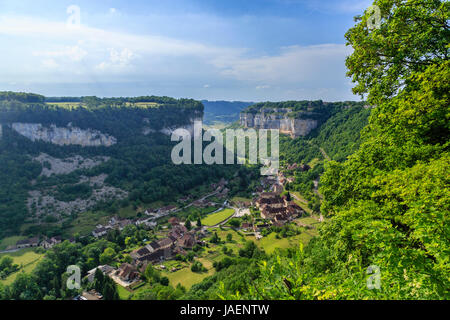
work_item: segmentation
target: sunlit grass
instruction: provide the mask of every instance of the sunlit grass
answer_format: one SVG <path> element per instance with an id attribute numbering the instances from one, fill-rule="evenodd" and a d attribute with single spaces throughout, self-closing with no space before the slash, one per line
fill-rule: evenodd
<path id="1" fill-rule="evenodd" d="M 44 254 L 34 252 L 34 248 L 29 248 L 27 249 L 22 249 L 16 252 L 6 253 L 0 254 L 0 259 L 6 256 L 10 256 L 13 260 L 13 264 L 19 265 L 20 269 L 16 272 L 10 275 L 5 279 L 0 281 L 0 283 L 7 285 L 13 283 L 17 276 L 22 272 L 27 273 L 31 273 L 37 265 L 42 258 L 43 258 Z"/>
<path id="2" fill-rule="evenodd" d="M 234 214 L 234 210 L 228 208 L 213 214 L 208 215 L 206 218 L 202 219 L 202 225 L 208 226 L 212 226 L 216 225 L 232 216 Z"/>

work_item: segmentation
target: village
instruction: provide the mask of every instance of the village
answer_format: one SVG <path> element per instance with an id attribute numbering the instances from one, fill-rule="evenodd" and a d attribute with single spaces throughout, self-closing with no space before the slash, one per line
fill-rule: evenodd
<path id="1" fill-rule="evenodd" d="M 151 231 L 158 236 L 128 252 L 129 258 L 125 263 L 100 265 L 88 272 L 84 278 L 91 284 L 97 269 L 110 278 L 129 294 L 144 284 L 142 275 L 150 264 L 168 276 L 172 282 L 176 282 L 178 273 L 200 279 L 213 273 L 213 265 L 223 257 L 237 252 L 244 242 L 250 240 L 263 243 L 266 236 L 268 242 L 274 242 L 272 238 L 274 230 L 282 230 L 284 226 L 293 225 L 297 227 L 311 227 L 301 223 L 299 219 L 309 216 L 291 194 L 285 191 L 284 185 L 294 178 L 287 177 L 280 171 L 277 176 L 262 177 L 251 199 L 229 197 L 228 181 L 224 179 L 210 185 L 210 191 L 196 200 L 186 197 L 180 198 L 176 205 L 172 204 L 159 207 L 142 209 L 142 214 L 134 218 L 111 217 L 106 224 L 98 224 L 91 233 L 92 237 L 98 239 L 105 237 L 113 230 L 120 232 L 131 225 Z M 14 245 L 7 249 L 13 251 L 25 248 L 41 247 L 45 249 L 49 249 L 62 242 L 63 238 L 59 237 L 43 238 L 35 237 L 19 241 Z M 182 213 L 193 208 L 211 208 L 215 209 L 201 220 L 189 222 L 184 218 Z M 189 261 L 197 259 L 208 271 L 203 275 L 192 272 L 188 269 Z M 88 291 L 77 297 L 78 300 L 97 300 L 102 298 L 94 291 Z M 308 166 L 298 166 L 294 164 L 286 169 L 295 169 L 308 170 Z M 223 238 L 227 239 L 227 244 L 217 245 Z M 219 239 L 217 243 L 211 240 L 214 236 Z M 185 279 L 178 279 L 178 283 L 185 283 Z M 75 239 L 66 239 L 73 243 Z M 293 244 L 288 237 L 289 245 Z M 219 252 L 220 247 L 223 252 Z"/>
<path id="2" fill-rule="evenodd" d="M 227 181 L 222 180 L 218 183 L 211 185 L 213 193 L 192 202 L 188 205 L 181 208 L 172 205 L 154 209 L 145 209 L 145 217 L 135 221 L 127 220 L 111 220 L 108 226 L 98 226 L 92 234 L 97 237 L 101 237 L 111 228 L 122 228 L 128 224 L 133 223 L 155 229 L 162 217 L 170 216 L 163 228 L 160 239 L 151 241 L 143 246 L 135 249 L 129 253 L 131 260 L 115 268 L 108 265 L 101 265 L 89 271 L 87 277 L 92 280 L 97 268 L 106 275 L 113 279 L 116 283 L 130 292 L 140 287 L 142 283 L 142 276 L 148 265 L 152 265 L 157 269 L 168 275 L 182 272 L 186 267 L 181 261 L 185 261 L 187 256 L 191 255 L 206 266 L 224 256 L 221 252 L 219 255 L 217 247 L 211 240 L 212 236 L 219 233 L 229 240 L 239 234 L 246 239 L 262 240 L 267 233 L 263 230 L 269 230 L 273 227 L 280 228 L 298 219 L 306 216 L 305 211 L 289 195 L 283 194 L 284 190 L 283 185 L 287 180 L 281 172 L 278 177 L 268 177 L 261 179 L 261 183 L 250 202 L 243 199 L 232 201 L 226 199 L 227 188 L 226 187 Z M 203 207 L 215 204 L 207 198 L 219 194 L 225 200 L 217 212 L 226 208 L 234 212 L 222 221 L 212 225 L 194 225 L 189 231 L 184 222 L 176 214 L 184 208 L 192 206 Z M 228 246 L 233 248 L 233 243 L 240 246 L 236 241 L 231 240 Z M 207 254 L 201 254 L 201 248 L 206 249 Z M 296 222 L 298 226 L 306 227 L 303 223 Z M 95 296 L 95 293 L 91 292 L 90 297 Z M 195 274 L 191 272 L 192 276 L 196 278 Z M 209 261 L 210 257 L 214 257 Z"/>

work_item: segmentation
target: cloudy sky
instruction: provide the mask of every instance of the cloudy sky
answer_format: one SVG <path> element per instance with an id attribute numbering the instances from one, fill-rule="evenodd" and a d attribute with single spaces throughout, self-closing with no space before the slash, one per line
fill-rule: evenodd
<path id="1" fill-rule="evenodd" d="M 296 99 L 322 99 L 326 101 L 359 100 L 351 92 L 351 82 L 345 75 L 345 58 L 352 50 L 345 46 L 344 33 L 354 24 L 353 17 L 369 6 L 371 1 L 359 0 L 182 0 L 110 1 L 54 1 L 0 0 L 0 90 L 29 91 L 51 96 L 74 95 L 120 96 L 159 95 L 215 100 L 278 101 Z"/>

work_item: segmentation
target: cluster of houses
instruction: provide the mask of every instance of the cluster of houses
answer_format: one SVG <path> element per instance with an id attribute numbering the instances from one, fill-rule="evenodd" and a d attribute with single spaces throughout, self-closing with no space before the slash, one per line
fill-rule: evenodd
<path id="1" fill-rule="evenodd" d="M 305 164 L 300 164 L 294 163 L 292 164 L 287 166 L 287 170 L 296 170 L 307 171 L 311 169 L 311 167 L 309 165 Z"/>
<path id="2" fill-rule="evenodd" d="M 147 217 L 134 220 L 126 219 L 121 219 L 114 217 L 105 225 L 98 224 L 92 232 L 92 235 L 97 238 L 104 236 L 111 230 L 116 229 L 121 230 L 128 225 L 132 224 L 139 225 L 144 225 L 150 228 L 157 226 L 156 220 L 175 212 L 180 209 L 173 205 L 169 205 L 157 209 L 148 208 L 144 212 Z M 216 192 L 218 197 L 224 198 L 228 195 L 229 189 L 225 187 L 229 182 L 222 178 L 218 183 L 211 184 L 211 188 Z M 200 199 L 193 202 L 193 205 L 197 207 L 206 207 L 215 205 L 216 204 L 205 199 Z M 191 197 L 186 197 L 179 200 L 182 202 L 188 201 Z"/>
<path id="3" fill-rule="evenodd" d="M 116 217 L 112 217 L 106 225 L 100 225 L 102 224 L 97 225 L 95 229 L 92 231 L 92 235 L 97 238 L 101 237 L 105 235 L 111 230 L 116 229 L 121 231 L 122 230 L 127 226 L 136 223 L 129 219 L 120 219 Z"/>
<path id="4" fill-rule="evenodd" d="M 209 231 L 205 228 L 199 228 L 189 231 L 178 218 L 173 217 L 168 220 L 170 227 L 168 234 L 165 238 L 153 241 L 142 247 L 131 252 L 130 256 L 133 260 L 129 263 L 124 263 L 117 269 L 107 265 L 100 266 L 88 272 L 87 278 L 89 282 L 93 282 L 97 268 L 122 286 L 130 286 L 140 280 L 140 274 L 145 271 L 148 264 L 155 264 L 172 259 L 178 255 L 186 255 L 188 250 L 199 244 L 203 245 L 202 237 Z M 296 218 L 303 215 L 304 211 L 293 201 L 286 196 L 281 196 L 285 178 L 281 173 L 281 177 L 267 177 L 262 180 L 261 189 L 256 200 L 246 203 L 238 203 L 239 207 L 247 207 L 253 205 L 260 210 L 261 217 L 268 221 L 258 225 L 247 222 L 242 223 L 241 228 L 245 231 L 253 231 L 256 237 L 261 238 L 260 230 L 271 226 L 282 226 Z M 176 211 L 178 207 L 172 206 L 167 206 L 154 210 L 149 208 L 145 212 L 147 217 L 136 220 L 112 218 L 106 226 L 99 225 L 92 234 L 97 237 L 104 235 L 111 229 L 117 229 L 121 230 L 126 226 L 133 223 L 137 225 L 144 224 L 152 227 L 156 225 L 155 220 Z M 223 178 L 219 183 L 210 185 L 218 194 L 225 194 L 229 191 L 225 187 L 227 183 Z M 203 206 L 214 205 L 203 198 L 192 203 L 196 206 Z M 269 187 L 273 192 L 263 192 Z M 294 164 L 294 169 L 299 167 Z"/>
<path id="5" fill-rule="evenodd" d="M 144 225 L 150 228 L 153 228 L 157 225 L 156 220 L 179 210 L 179 208 L 173 205 L 169 205 L 156 209 L 147 208 L 143 213 L 148 217 L 133 220 L 127 219 L 121 219 L 114 217 L 105 225 L 100 224 L 92 231 L 92 235 L 97 238 L 104 236 L 111 230 L 116 229 L 121 231 L 128 225 L 132 224 L 139 225 Z M 210 186 L 217 192 L 218 197 L 225 197 L 228 195 L 229 189 L 225 187 L 228 183 L 225 179 L 221 179 L 218 183 L 214 183 Z M 193 202 L 192 205 L 200 208 L 217 205 L 216 204 L 205 199 L 200 199 Z M 183 201 L 187 201 L 190 197 L 182 198 Z"/>
<path id="6" fill-rule="evenodd" d="M 89 282 L 94 281 L 95 273 L 98 269 L 118 283 L 124 286 L 129 286 L 140 280 L 140 272 L 144 272 L 147 265 L 161 262 L 172 258 L 179 254 L 182 255 L 187 255 L 186 249 L 191 249 L 196 245 L 203 242 L 197 240 L 195 234 L 197 230 L 188 231 L 186 227 L 182 224 L 178 218 L 173 217 L 168 220 L 171 225 L 171 228 L 166 238 L 154 241 L 130 253 L 132 259 L 132 263 L 124 263 L 117 269 L 107 265 L 102 265 L 89 271 L 87 277 Z"/>
<path id="7" fill-rule="evenodd" d="M 287 196 L 280 197 L 280 194 L 276 192 L 265 192 L 260 194 L 259 198 L 254 202 L 255 206 L 260 210 L 261 218 L 272 221 L 273 225 L 280 226 L 284 225 L 289 221 L 304 214 L 303 209 L 297 205 L 294 201 L 290 201 Z"/>
<path id="8" fill-rule="evenodd" d="M 146 209 L 144 213 L 149 216 L 156 218 L 162 217 L 174 212 L 178 209 L 176 206 L 170 205 L 168 206 L 163 207 L 156 209 Z"/>
<path id="9" fill-rule="evenodd" d="M 217 192 L 217 197 L 222 198 L 228 197 L 227 196 L 230 190 L 225 186 L 228 184 L 228 181 L 223 178 L 217 183 L 215 183 L 211 184 L 211 189 L 216 192 Z"/>
<path id="10" fill-rule="evenodd" d="M 8 250 L 22 249 L 24 248 L 41 247 L 45 249 L 49 249 L 58 244 L 62 242 L 64 240 L 59 236 L 49 238 L 45 237 L 42 239 L 39 237 L 34 237 L 27 239 L 17 241 L 15 246 L 11 246 L 6 249 Z M 75 242 L 74 238 L 68 239 L 71 243 Z"/>
<path id="11" fill-rule="evenodd" d="M 169 223 L 172 225 L 167 237 L 158 241 L 154 241 L 147 245 L 134 251 L 130 255 L 133 260 L 133 264 L 138 268 L 145 268 L 150 263 L 155 263 L 170 259 L 179 254 L 183 255 L 187 254 L 186 249 L 191 249 L 200 242 L 196 238 L 195 234 L 196 230 L 188 231 L 186 227 L 182 224 L 178 218 L 173 217 L 169 219 Z"/>
<path id="12" fill-rule="evenodd" d="M 192 203 L 192 205 L 198 208 L 202 208 L 214 206 L 216 204 L 213 202 L 209 201 L 205 199 L 198 199 Z"/>
<path id="13" fill-rule="evenodd" d="M 262 178 L 260 182 L 260 186 L 257 187 L 256 191 L 259 193 L 263 192 L 264 190 L 269 188 L 273 186 L 277 181 L 275 176 L 266 176 Z"/>
<path id="14" fill-rule="evenodd" d="M 95 279 L 95 274 L 97 270 L 100 270 L 104 275 L 109 277 L 122 286 L 127 287 L 140 280 L 140 274 L 136 267 L 128 263 L 123 263 L 120 267 L 116 269 L 111 266 L 107 265 L 101 265 L 93 269 L 88 271 L 86 278 L 89 283 L 92 283 Z"/>
<path id="15" fill-rule="evenodd" d="M 284 168 L 288 171 L 300 171 L 305 172 L 311 169 L 310 165 L 304 164 L 300 164 L 295 163 L 288 165 Z M 280 170 L 278 173 L 278 180 L 280 184 L 284 185 L 287 183 L 292 183 L 295 181 L 295 177 L 293 176 L 286 177 L 284 173 Z"/>
<path id="16" fill-rule="evenodd" d="M 173 206 L 168 206 L 156 210 L 150 209 L 144 210 L 147 217 L 135 219 L 121 219 L 117 217 L 112 217 L 106 225 L 97 225 L 95 229 L 92 231 L 92 235 L 97 238 L 104 236 L 111 230 L 115 229 L 121 231 L 127 226 L 133 224 L 137 226 L 144 225 L 149 228 L 154 228 L 157 224 L 156 219 L 160 218 L 169 214 L 177 210 L 177 207 Z"/>
<path id="17" fill-rule="evenodd" d="M 87 292 L 85 291 L 81 294 L 83 295 L 79 295 L 73 298 L 73 300 L 82 301 L 95 301 L 102 300 L 103 298 L 103 296 L 98 292 L 94 290 L 91 290 Z"/>
<path id="18" fill-rule="evenodd" d="M 40 241 L 39 237 L 35 237 L 27 239 L 17 241 L 15 247 L 18 249 L 33 247 L 38 247 L 40 242 Z"/>
<path id="19" fill-rule="evenodd" d="M 285 177 L 284 173 L 280 171 L 278 174 L 278 180 L 281 185 L 285 185 L 287 183 L 293 183 L 295 180 L 295 176 Z"/>
<path id="20" fill-rule="evenodd" d="M 223 177 L 218 183 L 212 183 L 211 185 L 211 189 L 218 192 L 222 191 L 228 183 Z"/>

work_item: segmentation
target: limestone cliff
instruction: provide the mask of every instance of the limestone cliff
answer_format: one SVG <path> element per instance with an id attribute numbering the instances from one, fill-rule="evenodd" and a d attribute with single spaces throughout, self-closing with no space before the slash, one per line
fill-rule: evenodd
<path id="1" fill-rule="evenodd" d="M 102 133 L 99 131 L 90 129 L 85 130 L 69 125 L 66 127 L 57 127 L 53 125 L 46 127 L 38 123 L 12 123 L 11 127 L 15 131 L 33 141 L 43 141 L 62 146 L 65 145 L 79 145 L 87 147 L 102 146 L 110 147 L 118 142 L 115 137 Z"/>
<path id="2" fill-rule="evenodd" d="M 289 116 L 291 109 L 264 109 L 259 112 L 253 113 L 242 112 L 240 115 L 240 124 L 246 128 L 265 129 L 277 129 L 281 131 L 279 133 L 291 135 L 292 137 L 305 136 L 318 126 L 319 123 L 317 119 L 308 119 L 308 112 L 304 112 L 301 119 Z"/>

